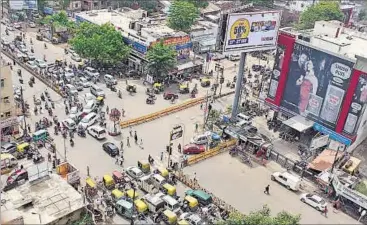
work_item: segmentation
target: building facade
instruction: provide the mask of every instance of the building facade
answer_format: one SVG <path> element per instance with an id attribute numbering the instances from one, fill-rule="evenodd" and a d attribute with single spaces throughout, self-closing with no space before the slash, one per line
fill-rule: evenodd
<path id="1" fill-rule="evenodd" d="M 358 51 L 358 46 L 367 46 L 367 40 L 363 39 L 355 32 L 343 27 L 339 22 L 333 21 L 329 22 L 321 21 L 316 23 L 315 30 L 304 33 L 295 32 L 290 29 L 284 28 L 279 33 L 277 50 L 273 73 L 266 102 L 275 110 L 289 118 L 297 116 L 301 116 L 313 122 L 313 128 L 321 133 L 329 135 L 329 139 L 336 141 L 341 145 L 348 146 L 348 150 L 352 150 L 367 137 L 367 92 L 367 60 L 362 51 Z"/>
<path id="2" fill-rule="evenodd" d="M 13 87 L 12 76 L 10 66 L 1 66 L 0 83 L 0 94 L 1 98 L 0 101 L 0 122 L 1 136 L 1 140 L 7 140 L 8 137 L 15 134 L 18 134 L 19 132 L 18 122 L 16 112 L 16 108 L 14 100 Z"/>

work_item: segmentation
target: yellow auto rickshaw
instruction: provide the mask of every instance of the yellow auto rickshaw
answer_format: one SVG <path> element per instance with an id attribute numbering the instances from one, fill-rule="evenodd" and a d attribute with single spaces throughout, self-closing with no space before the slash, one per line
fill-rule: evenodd
<path id="1" fill-rule="evenodd" d="M 163 221 L 167 224 L 176 224 L 177 222 L 177 217 L 176 213 L 172 212 L 174 211 L 169 210 L 165 210 L 163 213 Z"/>
<path id="2" fill-rule="evenodd" d="M 130 190 L 126 191 L 126 197 L 131 198 L 129 199 L 134 199 L 138 197 L 139 195 L 139 194 L 135 189 L 135 191 L 132 189 L 128 189 Z"/>
<path id="3" fill-rule="evenodd" d="M 181 225 L 189 225 L 191 224 L 187 221 L 183 219 L 183 220 L 178 221 L 178 223 L 176 224 Z"/>
<path id="4" fill-rule="evenodd" d="M 179 93 L 181 94 L 185 94 L 189 93 L 189 86 L 186 84 L 180 84 L 179 87 Z"/>
<path id="5" fill-rule="evenodd" d="M 188 196 L 185 196 L 183 203 L 185 208 L 187 208 L 191 211 L 196 211 L 198 207 L 199 204 L 197 199 L 191 196 L 187 195 Z"/>
<path id="6" fill-rule="evenodd" d="M 149 162 L 148 162 L 144 160 L 139 160 L 138 163 L 138 167 L 141 171 L 145 173 L 149 173 L 150 171 L 150 166 Z"/>
<path id="7" fill-rule="evenodd" d="M 157 82 L 153 84 L 153 88 L 155 93 L 157 94 L 163 91 L 163 87 L 161 83 Z"/>
<path id="8" fill-rule="evenodd" d="M 21 153 L 23 153 L 28 152 L 31 148 L 30 144 L 27 142 L 23 142 L 25 143 L 18 144 L 17 147 L 17 151 Z"/>
<path id="9" fill-rule="evenodd" d="M 86 183 L 85 190 L 87 197 L 94 197 L 97 193 L 97 187 L 95 182 L 92 178 L 88 177 L 87 179 L 86 177 Z"/>
<path id="10" fill-rule="evenodd" d="M 157 174 L 158 174 L 167 179 L 169 175 L 169 173 L 167 169 L 162 167 L 160 167 L 156 169 L 155 172 Z"/>
<path id="11" fill-rule="evenodd" d="M 136 209 L 139 214 L 144 214 L 148 212 L 148 207 L 146 203 L 140 199 L 136 200 L 134 202 Z"/>
<path id="12" fill-rule="evenodd" d="M 202 80 L 201 78 L 201 86 L 204 87 L 209 87 L 211 85 L 211 81 L 207 78 L 203 78 Z"/>
<path id="13" fill-rule="evenodd" d="M 161 186 L 161 191 L 165 194 L 172 196 L 176 196 L 176 187 L 175 187 L 168 183 L 166 183 Z"/>
<path id="14" fill-rule="evenodd" d="M 104 104 L 104 97 L 100 96 L 99 95 L 96 99 L 96 102 L 98 106 L 103 106 Z"/>
<path id="15" fill-rule="evenodd" d="M 111 175 L 104 175 L 103 178 L 103 183 L 106 188 L 110 190 L 111 190 L 115 188 L 115 183 Z"/>
<path id="16" fill-rule="evenodd" d="M 123 198 L 124 197 L 124 193 L 118 189 L 114 189 L 113 191 L 112 189 L 111 196 L 114 202 L 116 202 Z"/>

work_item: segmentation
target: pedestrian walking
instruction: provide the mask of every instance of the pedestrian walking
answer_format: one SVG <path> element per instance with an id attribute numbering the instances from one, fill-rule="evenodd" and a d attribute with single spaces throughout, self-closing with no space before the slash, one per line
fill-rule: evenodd
<path id="1" fill-rule="evenodd" d="M 130 130 L 129 131 L 130 137 L 134 136 L 132 134 L 132 127 L 130 125 Z"/>
<path id="2" fill-rule="evenodd" d="M 204 109 L 203 108 L 203 103 L 201 103 L 200 106 L 200 110 Z"/>
<path id="3" fill-rule="evenodd" d="M 325 217 L 327 217 L 328 209 L 326 205 L 324 209 L 322 212 L 322 215 L 323 213 Z"/>
<path id="4" fill-rule="evenodd" d="M 110 107 L 106 106 L 106 113 L 109 114 L 109 108 Z"/>
<path id="5" fill-rule="evenodd" d="M 119 158 L 118 160 L 118 156 L 116 156 L 115 159 L 116 159 L 115 164 L 118 164 Z"/>
<path id="6" fill-rule="evenodd" d="M 127 137 L 127 146 L 130 147 L 130 144 L 129 137 Z"/>
<path id="7" fill-rule="evenodd" d="M 196 123 L 195 126 L 195 132 L 199 131 L 198 130 L 198 123 Z"/>
<path id="8" fill-rule="evenodd" d="M 134 138 L 136 145 L 138 141 L 138 137 L 136 132 L 135 130 L 134 137 Z"/>
<path id="9" fill-rule="evenodd" d="M 31 129 L 29 124 L 27 125 L 28 133 L 32 132 L 31 131 Z"/>
<path id="10" fill-rule="evenodd" d="M 123 150 L 124 144 L 122 140 L 121 139 L 120 146 L 121 152 Z"/>
<path id="11" fill-rule="evenodd" d="M 124 165 L 123 164 L 124 159 L 123 155 L 121 155 L 120 162 L 120 166 Z"/>
<path id="12" fill-rule="evenodd" d="M 270 185 L 267 185 L 265 188 L 264 193 L 269 195 L 271 193 L 269 191 Z"/>
<path id="13" fill-rule="evenodd" d="M 178 152 L 181 153 L 181 144 L 179 142 L 178 147 Z"/>
<path id="14" fill-rule="evenodd" d="M 125 117 L 125 110 L 123 108 L 121 112 L 122 113 L 122 117 Z"/>
<path id="15" fill-rule="evenodd" d="M 143 148 L 143 142 L 141 138 L 139 145 L 142 150 Z"/>
<path id="16" fill-rule="evenodd" d="M 163 160 L 163 154 L 165 153 L 161 152 L 160 159 L 162 162 Z"/>

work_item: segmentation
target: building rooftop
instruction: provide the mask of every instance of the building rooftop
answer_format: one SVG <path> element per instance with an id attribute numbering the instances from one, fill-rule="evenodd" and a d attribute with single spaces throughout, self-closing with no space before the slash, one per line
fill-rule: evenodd
<path id="1" fill-rule="evenodd" d="M 66 216 L 67 215 L 84 207 L 85 205 L 82 195 L 78 192 L 63 179 L 59 176 L 55 174 L 48 175 L 47 173 L 43 177 L 36 179 L 30 179 L 30 181 L 11 190 L 2 193 L 1 215 L 1 224 L 4 224 L 15 219 L 23 217 L 24 224 L 48 224 Z"/>

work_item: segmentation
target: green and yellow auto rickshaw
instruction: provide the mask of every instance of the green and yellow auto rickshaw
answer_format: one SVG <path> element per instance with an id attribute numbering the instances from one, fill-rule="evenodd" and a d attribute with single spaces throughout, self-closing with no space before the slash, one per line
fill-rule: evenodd
<path id="1" fill-rule="evenodd" d="M 150 165 L 148 161 L 143 160 L 139 160 L 137 164 L 138 164 L 138 167 L 142 172 L 146 173 L 150 173 Z"/>
<path id="2" fill-rule="evenodd" d="M 123 198 L 125 195 L 123 192 L 118 189 L 115 189 L 111 191 L 111 196 L 113 201 L 116 202 L 122 199 L 123 199 Z"/>
<path id="3" fill-rule="evenodd" d="M 115 184 L 114 180 L 111 175 L 104 175 L 103 178 L 103 183 L 105 187 L 109 190 L 111 190 L 115 188 Z"/>
<path id="4" fill-rule="evenodd" d="M 168 183 L 166 183 L 162 185 L 161 188 L 160 188 L 163 193 L 171 196 L 176 196 L 176 187 L 175 187 Z"/>
<path id="5" fill-rule="evenodd" d="M 189 91 L 189 86 L 186 84 L 180 84 L 179 87 L 179 93 L 182 94 L 187 94 L 191 91 Z"/>
<path id="6" fill-rule="evenodd" d="M 144 214 L 148 213 L 148 207 L 147 205 L 143 200 L 139 199 L 137 200 L 134 201 L 134 202 L 136 209 L 139 214 Z"/>
<path id="7" fill-rule="evenodd" d="M 163 213 L 162 218 L 163 216 L 163 220 L 166 224 L 171 225 L 176 224 L 177 222 L 177 214 L 170 210 L 165 210 Z"/>
<path id="8" fill-rule="evenodd" d="M 184 206 L 183 207 L 188 209 L 188 210 L 193 212 L 197 210 L 199 206 L 198 200 L 195 198 L 191 196 L 187 195 L 188 196 L 185 196 L 183 203 Z"/>

